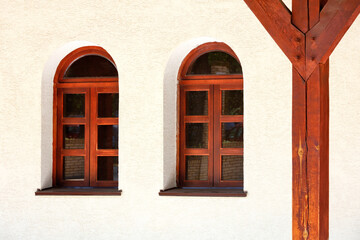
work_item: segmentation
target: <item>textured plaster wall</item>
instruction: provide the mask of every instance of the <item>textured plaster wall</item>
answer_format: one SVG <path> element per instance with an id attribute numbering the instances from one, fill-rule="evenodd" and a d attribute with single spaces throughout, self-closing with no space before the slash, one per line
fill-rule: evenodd
<path id="1" fill-rule="evenodd" d="M 291 239 L 291 65 L 242 0 L 211 1 L 207 0 L 189 0 L 67 1 L 15 1 L 1 1 L 0 28 L 0 239 L 224 239 Z M 181 43 L 203 36 L 211 37 L 229 44 L 237 54 L 243 66 L 245 85 L 245 187 L 249 194 L 247 198 L 158 197 L 158 191 L 164 187 L 163 131 L 164 127 L 163 94 L 164 73 L 172 53 Z M 122 197 L 35 197 L 33 192 L 42 185 L 42 161 L 44 141 L 42 134 L 42 104 L 52 104 L 41 101 L 43 69 L 50 56 L 63 44 L 77 40 L 86 40 L 100 45 L 110 53 L 118 66 L 120 83 L 120 186 L 123 190 Z M 360 234 L 360 206 L 359 155 L 360 85 L 360 40 L 360 20 L 357 19 L 332 56 L 330 78 L 331 103 L 330 142 L 330 239 L 357 239 Z"/>

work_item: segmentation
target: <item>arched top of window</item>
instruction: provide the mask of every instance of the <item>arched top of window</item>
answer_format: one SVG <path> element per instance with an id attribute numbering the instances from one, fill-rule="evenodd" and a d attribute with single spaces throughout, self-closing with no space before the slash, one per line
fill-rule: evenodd
<path id="1" fill-rule="evenodd" d="M 73 82 L 97 82 L 101 81 L 112 82 L 118 82 L 118 74 L 116 66 L 112 58 L 108 52 L 101 47 L 97 46 L 85 46 L 77 49 L 68 54 L 59 64 L 53 81 L 60 83 Z"/>
<path id="2" fill-rule="evenodd" d="M 181 65 L 178 77 L 179 80 L 186 80 L 217 79 L 242 79 L 242 68 L 239 60 L 233 50 L 226 44 L 222 42 L 209 42 L 201 45 L 194 49 L 186 56 Z"/>
<path id="3" fill-rule="evenodd" d="M 102 56 L 96 55 L 86 55 L 77 59 L 73 62 L 70 65 L 66 70 L 64 74 L 64 78 L 77 78 L 108 77 L 118 77 L 117 69 L 111 61 L 106 58 Z"/>
<path id="4" fill-rule="evenodd" d="M 240 64 L 234 57 L 227 53 L 222 51 L 213 51 L 204 54 L 200 56 L 192 62 L 188 69 L 186 74 L 187 76 L 192 75 L 219 75 L 238 74 L 242 74 L 242 69 Z"/>

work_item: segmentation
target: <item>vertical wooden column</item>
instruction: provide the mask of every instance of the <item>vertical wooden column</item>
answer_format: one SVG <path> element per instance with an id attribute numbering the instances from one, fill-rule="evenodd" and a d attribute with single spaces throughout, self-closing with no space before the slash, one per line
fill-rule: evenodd
<path id="1" fill-rule="evenodd" d="M 293 68 L 293 82 L 292 103 L 293 107 L 292 112 L 292 169 L 292 198 L 293 204 L 292 210 L 293 218 L 292 225 L 293 239 L 303 239 L 308 236 L 308 220 L 309 216 L 308 201 L 307 202 L 308 195 L 307 172 L 307 132 L 306 128 L 307 124 L 306 122 L 307 116 L 307 84 L 294 67 Z"/>
<path id="2" fill-rule="evenodd" d="M 307 170 L 309 195 L 308 199 L 309 209 L 309 239 L 328 239 L 329 235 L 328 228 L 329 224 L 329 140 L 329 63 L 328 61 L 324 64 L 319 64 L 307 81 L 307 162 Z"/>
<path id="3" fill-rule="evenodd" d="M 329 87 L 328 83 L 329 75 L 329 64 L 328 61 L 324 64 L 319 64 L 307 81 L 302 78 L 297 71 L 293 68 L 293 110 L 292 141 L 293 149 L 292 153 L 293 165 L 293 220 L 293 239 L 328 239 L 329 211 L 329 123 Z"/>
<path id="4" fill-rule="evenodd" d="M 325 240 L 329 238 L 329 81 L 329 57 L 334 49 L 360 12 L 360 0 L 292 0 L 292 13 L 284 5 L 281 0 L 244 0 L 269 33 L 292 63 L 293 71 L 292 151 L 293 173 L 293 239 L 300 239 Z"/>

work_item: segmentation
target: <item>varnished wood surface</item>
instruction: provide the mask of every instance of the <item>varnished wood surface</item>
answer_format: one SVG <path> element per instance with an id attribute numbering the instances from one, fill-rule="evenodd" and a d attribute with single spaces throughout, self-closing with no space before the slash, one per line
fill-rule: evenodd
<path id="1" fill-rule="evenodd" d="M 306 75 L 308 79 L 319 63 L 325 64 L 331 54 L 346 32 L 359 14 L 360 12 L 360 0 L 329 0 L 320 13 L 320 21 L 306 33 Z"/>
<path id="2" fill-rule="evenodd" d="M 297 70 L 302 76 L 305 74 L 305 35 L 298 29 L 292 24 L 291 12 L 289 10 L 283 3 L 281 0 L 244 0 L 245 2 L 256 16 L 261 23 L 291 62 Z"/>
<path id="3" fill-rule="evenodd" d="M 247 196 L 247 192 L 242 190 L 243 189 L 191 189 L 175 188 L 171 188 L 173 189 L 165 190 L 161 190 L 159 193 L 160 196 L 187 196 L 218 197 L 245 197 Z"/>
<path id="4" fill-rule="evenodd" d="M 236 55 L 230 47 L 223 43 L 215 42 L 203 44 L 194 49 L 185 57 L 179 70 L 178 103 L 178 124 L 179 122 L 178 131 L 177 174 L 177 186 L 186 187 L 242 187 L 244 182 L 239 180 L 229 181 L 225 181 L 221 180 L 221 155 L 236 155 L 243 156 L 243 148 L 221 148 L 221 123 L 226 122 L 243 122 L 243 115 L 221 115 L 221 90 L 243 90 L 243 74 L 207 75 L 186 75 L 189 67 L 193 61 L 203 54 L 214 51 L 221 51 L 230 55 L 240 62 Z M 185 127 L 186 123 L 208 123 L 208 148 L 186 148 L 185 137 Z M 186 116 L 186 91 L 208 91 L 208 114 L 199 116 Z M 186 156 L 199 155 L 208 157 L 208 180 L 186 180 Z"/>
<path id="5" fill-rule="evenodd" d="M 265 28 L 288 57 L 293 65 L 292 155 L 293 171 L 293 239 L 316 239 L 327 240 L 329 236 L 329 84 L 329 56 L 360 12 L 360 0 L 292 0 L 292 13 L 286 13 L 287 8 L 281 4 L 282 0 L 244 0 Z M 288 22 L 291 15 L 291 24 Z M 295 30 L 289 25 L 294 26 Z"/>
<path id="6" fill-rule="evenodd" d="M 108 196 L 112 195 L 116 195 L 120 196 L 122 192 L 122 190 L 118 190 L 117 188 L 61 188 L 56 187 L 52 188 L 44 189 L 42 190 L 38 189 L 35 193 L 35 195 L 39 196 L 62 195 L 104 195 Z"/>
<path id="7" fill-rule="evenodd" d="M 102 56 L 110 61 L 116 66 L 112 58 L 103 48 L 94 46 L 86 46 L 75 50 L 67 55 L 60 63 L 56 71 L 54 78 L 54 94 L 53 117 L 53 186 L 58 186 L 84 187 L 88 186 L 95 187 L 114 187 L 118 185 L 118 181 L 100 181 L 96 179 L 97 171 L 97 156 L 118 156 L 118 149 L 98 149 L 97 138 L 97 129 L 98 125 L 118 125 L 118 118 L 113 117 L 101 118 L 97 117 L 98 93 L 118 93 L 118 78 L 114 77 L 70 78 L 67 79 L 63 78 L 65 72 L 72 63 L 81 57 L 87 55 L 97 55 Z M 84 149 L 64 149 L 63 144 L 63 127 L 66 123 L 75 125 L 80 124 L 84 125 L 85 130 L 84 141 Z M 68 93 L 77 94 L 85 94 L 85 116 L 81 118 L 78 117 L 74 118 L 63 116 L 63 95 Z M 84 156 L 84 180 L 63 180 L 63 156 Z"/>

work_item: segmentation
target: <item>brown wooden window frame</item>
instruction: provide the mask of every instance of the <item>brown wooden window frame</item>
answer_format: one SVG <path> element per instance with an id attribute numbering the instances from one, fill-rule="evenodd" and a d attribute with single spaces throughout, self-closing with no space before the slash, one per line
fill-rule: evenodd
<path id="1" fill-rule="evenodd" d="M 219 51 L 227 53 L 240 63 L 236 55 L 230 47 L 224 43 L 216 42 L 201 45 L 190 52 L 184 60 L 180 68 L 178 78 L 179 82 L 178 87 L 178 119 L 177 168 L 177 186 L 184 188 L 238 188 L 243 189 L 243 180 L 231 181 L 221 181 L 221 156 L 228 155 L 234 155 L 243 156 L 243 148 L 221 148 L 221 123 L 230 122 L 241 122 L 243 127 L 243 115 L 221 115 L 221 90 L 243 90 L 243 74 L 207 75 L 186 75 L 189 67 L 195 60 L 204 54 L 211 52 Z M 186 180 L 185 177 L 185 156 L 190 155 L 208 155 L 208 179 L 204 181 L 196 180 Z M 185 123 L 208 123 L 208 148 L 186 148 L 185 139 Z M 193 91 L 208 91 L 208 116 L 185 116 L 186 106 L 186 92 L 190 90 Z"/>
<path id="2" fill-rule="evenodd" d="M 102 118 L 98 117 L 98 93 L 119 93 L 118 81 L 118 77 L 93 77 L 71 78 L 64 78 L 64 74 L 74 61 L 82 57 L 89 55 L 97 55 L 105 58 L 109 61 L 116 67 L 113 59 L 103 48 L 94 46 L 82 47 L 68 54 L 60 63 L 54 77 L 53 131 L 53 187 L 118 187 L 118 180 L 97 180 L 97 157 L 102 156 L 109 156 L 118 157 L 118 149 L 98 149 L 98 126 L 103 125 L 118 125 L 118 117 L 110 117 Z M 63 116 L 63 95 L 68 93 L 73 94 L 85 94 L 85 116 L 80 118 L 67 118 Z M 76 125 L 80 124 L 84 125 L 85 130 L 84 139 L 84 149 L 63 149 L 63 125 L 70 124 Z M 63 180 L 63 156 L 84 156 L 84 180 Z M 108 195 L 109 191 L 104 194 Z"/>

